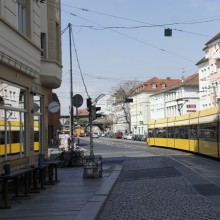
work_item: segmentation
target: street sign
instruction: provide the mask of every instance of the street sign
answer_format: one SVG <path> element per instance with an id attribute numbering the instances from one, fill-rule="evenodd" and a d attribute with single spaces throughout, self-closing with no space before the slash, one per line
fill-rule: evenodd
<path id="1" fill-rule="evenodd" d="M 79 94 L 77 94 L 73 96 L 73 106 L 77 108 L 82 106 L 83 102 L 83 97 Z"/>
<path id="2" fill-rule="evenodd" d="M 48 108 L 49 112 L 54 113 L 58 112 L 60 108 L 59 104 L 56 102 L 55 101 L 51 102 L 48 106 Z"/>

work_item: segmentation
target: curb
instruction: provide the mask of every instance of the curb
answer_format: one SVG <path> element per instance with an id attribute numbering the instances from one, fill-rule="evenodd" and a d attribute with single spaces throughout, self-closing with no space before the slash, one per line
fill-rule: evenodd
<path id="1" fill-rule="evenodd" d="M 102 185 L 87 202 L 86 204 L 80 211 L 74 219 L 79 220 L 95 220 L 97 217 L 104 204 L 108 197 L 115 183 L 121 172 L 122 168 L 122 166 L 118 165 L 116 165 L 110 176 L 106 179 Z"/>

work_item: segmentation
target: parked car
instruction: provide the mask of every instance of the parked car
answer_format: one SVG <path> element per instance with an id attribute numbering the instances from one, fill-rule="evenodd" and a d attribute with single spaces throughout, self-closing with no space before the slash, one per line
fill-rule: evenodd
<path id="1" fill-rule="evenodd" d="M 96 132 L 93 133 L 93 138 L 99 138 L 99 134 Z"/>
<path id="2" fill-rule="evenodd" d="M 145 141 L 146 143 L 147 139 L 147 135 L 143 135 L 141 139 L 141 141 Z"/>
<path id="3" fill-rule="evenodd" d="M 123 139 L 127 139 L 127 135 L 129 134 L 123 134 L 123 138 L 122 136 Z"/>
<path id="4" fill-rule="evenodd" d="M 132 134 L 128 134 L 127 136 L 127 140 L 133 140 L 133 135 Z"/>
<path id="5" fill-rule="evenodd" d="M 122 139 L 123 135 L 123 133 L 121 132 L 116 132 L 115 134 L 114 132 L 114 137 L 117 139 Z"/>
<path id="6" fill-rule="evenodd" d="M 141 139 L 141 135 L 136 134 L 136 136 L 135 134 L 133 139 L 137 141 L 140 141 Z"/>

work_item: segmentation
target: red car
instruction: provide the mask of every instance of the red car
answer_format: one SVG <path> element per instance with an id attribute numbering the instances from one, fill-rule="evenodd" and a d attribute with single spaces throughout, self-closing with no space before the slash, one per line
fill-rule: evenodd
<path id="1" fill-rule="evenodd" d="M 116 132 L 115 134 L 114 132 L 114 137 L 117 139 L 122 139 L 123 135 L 123 133 L 121 132 Z"/>

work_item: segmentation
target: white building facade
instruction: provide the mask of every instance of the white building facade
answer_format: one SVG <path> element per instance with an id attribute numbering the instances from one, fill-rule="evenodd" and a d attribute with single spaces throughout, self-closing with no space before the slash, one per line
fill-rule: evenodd
<path id="1" fill-rule="evenodd" d="M 147 133 L 148 122 L 151 120 L 150 101 L 150 96 L 154 94 L 160 92 L 158 91 L 163 91 L 167 88 L 169 88 L 180 83 L 180 80 L 176 79 L 170 79 L 172 78 L 168 77 L 165 79 L 158 79 L 157 77 L 153 77 L 153 78 L 141 84 L 140 84 L 134 88 L 133 89 L 130 95 L 130 98 L 134 99 L 133 100 L 130 104 L 131 126 L 131 130 L 133 134 L 139 135 L 143 135 Z M 160 105 L 162 104 L 161 102 Z"/>
<path id="2" fill-rule="evenodd" d="M 199 84 L 200 106 L 200 110 L 201 110 L 213 107 L 220 104 L 220 33 L 219 33 L 207 42 L 205 47 L 203 50 L 205 53 L 205 57 L 200 60 L 196 65 L 198 66 L 199 70 Z"/>
<path id="3" fill-rule="evenodd" d="M 179 85 L 169 89 L 154 94 L 150 96 L 150 107 L 151 119 L 154 120 L 160 119 L 168 117 L 173 117 L 185 114 L 188 114 L 199 110 L 199 95 L 198 91 L 199 87 L 198 82 L 198 74 L 195 74 L 189 77 Z"/>
<path id="4" fill-rule="evenodd" d="M 147 133 L 147 125 L 149 114 L 150 108 L 149 103 L 150 99 L 149 98 L 151 93 L 143 92 L 139 92 L 141 93 L 137 93 L 131 96 L 133 100 L 133 101 L 130 105 L 131 124 L 131 130 L 133 134 L 138 134 L 143 135 Z"/>

